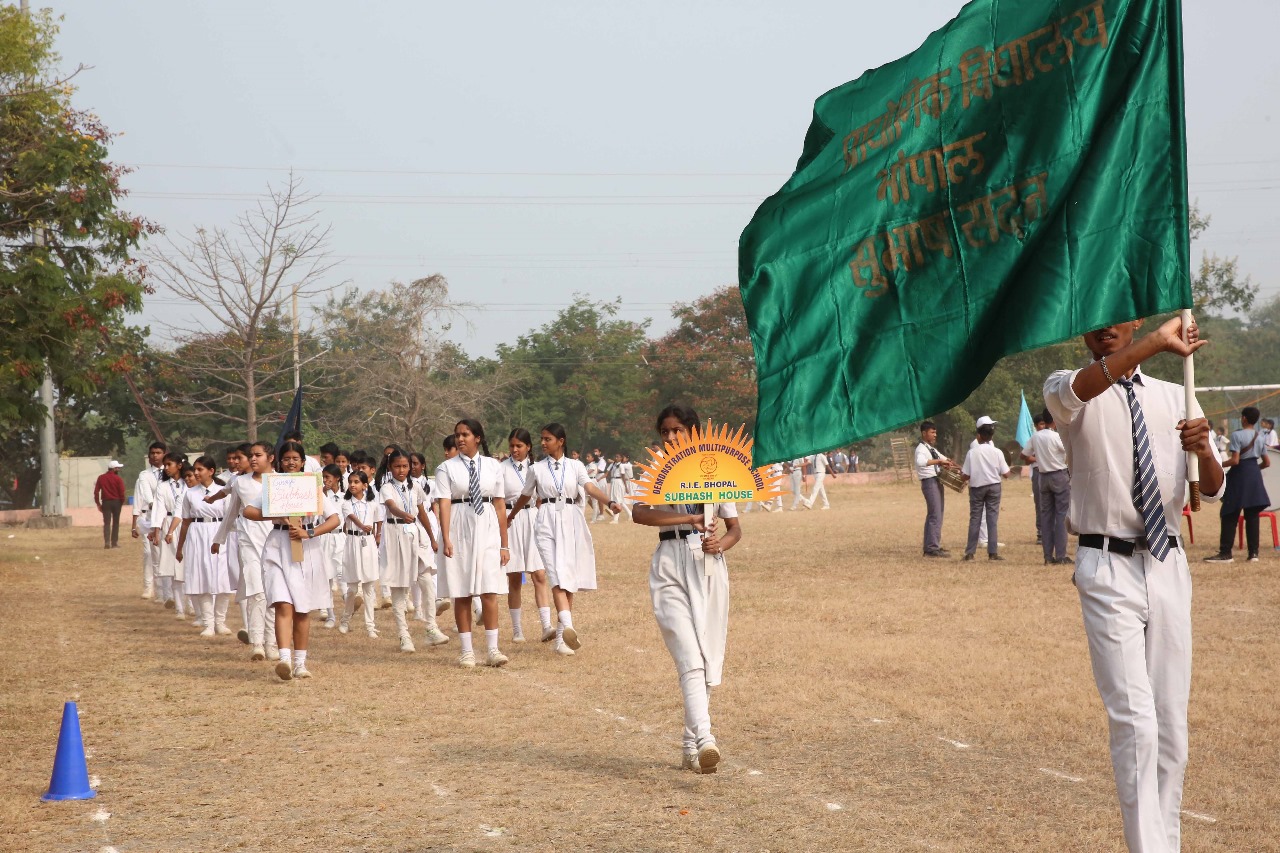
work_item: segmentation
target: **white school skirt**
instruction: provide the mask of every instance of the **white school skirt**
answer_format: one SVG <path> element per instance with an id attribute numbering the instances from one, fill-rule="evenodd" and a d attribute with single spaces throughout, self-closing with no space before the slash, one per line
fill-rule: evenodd
<path id="1" fill-rule="evenodd" d="M 325 560 L 326 564 L 326 576 L 331 581 L 335 580 L 341 576 L 343 568 L 345 553 L 345 535 L 340 527 L 323 535 Z"/>
<path id="2" fill-rule="evenodd" d="M 345 540 L 345 557 L 343 567 L 343 579 L 346 584 L 378 582 L 379 578 L 379 563 L 378 548 L 373 534 L 358 535 L 349 533 L 344 536 Z"/>
<path id="3" fill-rule="evenodd" d="M 700 559 L 692 552 L 684 538 L 660 542 L 652 557 L 649 583 L 654 614 L 668 650 L 681 674 L 700 668 L 704 670 L 707 686 L 715 686 L 721 682 L 727 638 L 729 585 L 726 560 L 710 556 Z"/>
<path id="4" fill-rule="evenodd" d="M 188 527 L 183 559 L 185 592 L 190 595 L 209 594 L 227 594 L 235 592 L 236 586 L 228 564 L 227 555 L 221 547 L 216 555 L 209 552 L 218 525 L 214 522 L 193 521 Z"/>
<path id="5" fill-rule="evenodd" d="M 303 560 L 299 563 L 293 563 L 288 531 L 272 529 L 267 539 L 263 554 L 263 574 L 267 605 L 290 603 L 298 614 L 332 607 L 332 601 L 323 556 L 323 541 L 307 540 L 303 542 Z"/>
<path id="6" fill-rule="evenodd" d="M 253 521 L 241 518 L 237 523 L 241 526 L 237 533 L 240 568 L 240 578 L 236 589 L 238 602 L 265 592 L 262 561 L 268 535 L 272 530 L 272 523 L 263 521 Z"/>
<path id="7" fill-rule="evenodd" d="M 157 547 L 157 562 L 154 574 L 158 577 L 172 577 L 175 582 L 183 582 L 185 578 L 184 565 L 176 559 L 176 551 L 178 535 L 177 531 L 173 532 L 173 542 L 166 544 L 165 537 L 172 519 L 166 517 L 165 521 L 160 528 L 160 541 Z"/>
<path id="8" fill-rule="evenodd" d="M 537 511 L 535 530 L 537 548 L 550 585 L 571 593 L 596 589 L 596 564 L 591 533 L 580 505 L 545 503 Z"/>
<path id="9" fill-rule="evenodd" d="M 383 527 L 383 539 L 382 546 L 385 553 L 385 563 L 381 573 L 381 583 L 392 588 L 410 588 L 416 581 L 419 553 L 418 538 L 421 532 L 416 521 L 409 524 L 394 524 L 387 521 Z"/>
<path id="10" fill-rule="evenodd" d="M 615 479 L 610 483 L 608 493 L 610 501 L 621 504 L 627 495 L 626 483 L 621 479 Z"/>
<path id="11" fill-rule="evenodd" d="M 469 504 L 459 503 L 452 506 L 450 528 L 453 557 L 442 557 L 438 580 L 438 596 L 442 598 L 459 598 L 485 594 L 507 593 L 508 584 L 500 556 L 501 541 L 498 519 L 492 503 L 485 503 L 481 514 L 477 516 Z"/>
<path id="12" fill-rule="evenodd" d="M 505 570 L 508 574 L 543 571 L 544 567 L 536 542 L 536 515 L 538 511 L 534 508 L 527 507 L 519 512 L 508 526 L 508 540 L 510 548 L 510 558 Z"/>

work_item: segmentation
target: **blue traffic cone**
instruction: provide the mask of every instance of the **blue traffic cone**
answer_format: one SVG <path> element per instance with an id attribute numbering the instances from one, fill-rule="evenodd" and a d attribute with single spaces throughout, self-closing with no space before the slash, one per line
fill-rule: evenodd
<path id="1" fill-rule="evenodd" d="M 65 702 L 57 748 L 49 789 L 41 798 L 46 801 L 75 800 L 94 798 L 97 793 L 90 787 L 77 709 L 75 702 Z"/>

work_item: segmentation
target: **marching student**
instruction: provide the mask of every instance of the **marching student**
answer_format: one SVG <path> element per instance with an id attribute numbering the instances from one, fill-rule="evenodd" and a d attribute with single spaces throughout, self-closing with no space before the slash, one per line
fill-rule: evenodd
<path id="1" fill-rule="evenodd" d="M 193 469 L 196 484 L 185 491 L 181 506 L 181 524 L 175 558 L 184 566 L 184 589 L 197 608 L 203 630 L 200 636 L 228 635 L 232 633 L 226 625 L 227 613 L 236 588 L 236 583 L 229 568 L 227 555 L 213 552 L 212 541 L 222 520 L 226 500 L 211 505 L 203 499 L 211 494 L 214 485 L 223 485 L 215 476 L 216 461 L 211 457 L 202 455 L 194 462 Z"/>
<path id="2" fill-rule="evenodd" d="M 240 569 L 236 593 L 237 600 L 247 605 L 247 629 L 252 661 L 279 660 L 275 631 L 275 610 L 267 608 L 262 559 L 267 539 L 272 530 L 271 522 L 249 517 L 247 509 L 260 502 L 262 475 L 274 471 L 274 445 L 264 442 L 257 442 L 248 446 L 247 454 L 249 473 L 238 476 L 229 484 L 229 496 L 223 512 L 223 521 L 216 534 L 210 549 L 213 554 L 227 547 L 233 533 Z"/>
<path id="3" fill-rule="evenodd" d="M 324 537 L 323 543 L 326 571 L 331 593 L 339 592 L 345 554 L 344 532 L 341 525 Z M 341 489 L 341 471 L 335 463 L 327 463 L 321 472 L 325 500 L 331 504 L 330 510 L 341 518 L 340 505 L 345 496 Z M 336 611 L 332 604 L 332 596 L 329 607 L 323 610 L 324 628 L 334 628 L 336 623 Z M 322 456 L 333 456 L 332 452 L 327 453 L 322 447 Z M 326 445 L 334 450 L 336 446 Z"/>
<path id="4" fill-rule="evenodd" d="M 159 554 L 158 547 L 153 544 L 150 535 L 150 515 L 157 487 L 163 474 L 162 463 L 168 446 L 163 442 L 154 440 L 148 448 L 148 465 L 139 474 L 135 483 L 132 508 L 131 533 L 132 538 L 141 538 L 144 589 L 141 598 L 162 601 L 160 597 L 155 595 L 155 570 Z"/>
<path id="5" fill-rule="evenodd" d="M 176 609 L 176 617 L 180 620 L 186 618 L 188 603 L 183 593 L 183 566 L 176 558 L 176 537 L 182 498 L 186 487 L 182 474 L 185 456 L 171 451 L 163 456 L 163 473 L 150 509 L 150 538 L 158 553 L 156 572 L 157 582 L 162 592 L 164 607 Z"/>
<path id="6" fill-rule="evenodd" d="M 624 511 L 631 521 L 631 512 L 624 502 L 628 493 L 629 477 L 627 470 L 630 466 L 624 460 L 623 454 L 617 453 L 607 471 L 609 504 L 618 506 L 623 511 L 614 514 L 610 524 L 617 524 Z"/>
<path id="7" fill-rule="evenodd" d="M 542 630 L 542 642 L 549 641 L 557 635 L 551 621 L 551 595 L 546 575 L 536 543 L 534 517 L 534 511 L 520 511 L 526 508 L 517 501 L 507 518 L 510 559 L 507 564 L 508 592 L 508 604 L 513 626 L 513 642 L 525 643 L 521 621 L 522 589 L 523 573 L 527 573 L 534 588 L 534 595 Z M 532 448 L 532 439 L 528 431 L 522 428 L 512 429 L 508 439 L 510 454 L 501 467 L 505 480 L 505 494 L 513 496 L 521 495 L 534 463 L 530 456 Z"/>
<path id="8" fill-rule="evenodd" d="M 434 495 L 434 481 L 424 473 L 414 476 L 413 470 L 425 471 L 426 460 L 422 454 L 413 451 L 410 455 L 410 479 L 420 488 L 427 499 L 424 524 L 426 531 L 419 531 L 418 565 L 416 571 L 416 583 L 413 591 L 416 602 L 415 621 L 426 622 L 425 641 L 429 647 L 448 643 L 448 638 L 438 627 L 438 617 L 449 608 L 449 601 L 438 597 L 438 557 L 439 545 L 442 540 Z"/>
<path id="9" fill-rule="evenodd" d="M 374 613 L 374 607 L 379 571 L 378 553 L 385 515 L 384 507 L 372 498 L 368 476 L 362 471 L 351 471 L 347 492 L 340 511 L 345 522 L 345 554 L 343 579 L 345 583 L 344 608 L 339 630 L 343 634 L 348 633 L 351 618 L 355 609 L 362 609 L 368 638 L 378 638 Z"/>
<path id="10" fill-rule="evenodd" d="M 812 509 L 817 498 L 821 496 L 823 502 L 822 509 L 826 510 L 830 508 L 827 494 L 824 483 L 826 476 L 830 473 L 833 478 L 837 475 L 832 470 L 830 461 L 825 453 L 816 453 L 811 457 L 814 474 L 814 482 L 809 496 L 803 500 L 806 508 Z"/>
<path id="11" fill-rule="evenodd" d="M 272 522 L 262 556 L 263 576 L 267 602 L 276 612 L 275 628 L 279 659 L 274 672 L 283 680 L 312 677 L 306 666 L 309 638 L 310 612 L 332 604 L 322 552 L 323 544 L 316 538 L 336 528 L 340 522 L 336 513 L 330 514 L 328 505 L 325 515 L 309 515 L 292 519 L 263 517 L 261 491 L 254 505 L 244 507 L 244 516 L 250 520 Z M 302 444 L 294 441 L 284 441 L 277 459 L 277 470 L 282 473 L 302 472 L 306 457 Z M 291 541 L 302 542 L 304 556 L 300 562 L 293 562 Z"/>
<path id="12" fill-rule="evenodd" d="M 637 504 L 632 515 L 637 524 L 662 528 L 651 560 L 649 584 L 655 618 L 677 669 L 683 698 L 682 768 L 705 774 L 715 773 L 722 756 L 712 731 L 709 706 L 711 688 L 721 683 L 727 638 L 729 582 L 724 552 L 740 542 L 742 532 L 734 503 L 714 504 L 712 517 L 725 520 L 725 533 L 718 534 L 718 523 L 706 526 L 703 505 L 653 507 Z M 700 422 L 697 413 L 688 407 L 668 406 L 658 415 L 657 428 L 665 442 L 687 437 Z"/>
<path id="13" fill-rule="evenodd" d="M 793 498 L 789 509 L 794 512 L 804 505 L 803 487 L 804 477 L 804 468 L 808 457 L 803 457 L 786 463 L 789 467 L 790 481 Z"/>
<path id="14" fill-rule="evenodd" d="M 986 518 L 988 560 L 999 561 L 1004 559 L 998 552 L 997 526 L 1002 490 L 1001 482 L 1010 472 L 1004 453 L 992 443 L 995 430 L 994 424 L 985 424 L 977 429 L 977 446 L 969 451 L 962 466 L 962 478 L 969 484 L 970 516 L 967 545 L 963 560 L 972 561 L 979 543 L 980 531 L 980 519 Z"/>
<path id="15" fill-rule="evenodd" d="M 422 574 L 423 569 L 428 563 L 434 569 L 434 552 L 429 549 L 428 537 L 420 534 L 418 538 L 419 550 L 419 561 L 414 570 L 414 582 L 410 589 L 407 605 L 407 611 L 414 615 L 414 621 L 427 621 L 426 612 L 422 605 L 424 586 L 429 585 L 432 589 L 432 600 L 434 596 L 434 577 L 423 579 Z M 433 503 L 430 496 L 429 479 L 425 472 L 426 466 L 425 456 L 417 451 L 408 452 L 410 466 L 409 481 L 418 486 L 427 497 L 428 517 Z M 435 604 L 434 599 L 430 605 L 433 613 Z"/>
<path id="16" fill-rule="evenodd" d="M 353 469 L 349 455 L 345 451 L 339 450 L 336 455 L 335 462 L 341 473 L 341 490 L 345 493 L 349 486 L 349 476 Z"/>
<path id="17" fill-rule="evenodd" d="M 249 444 L 245 443 L 228 449 L 226 453 L 227 469 L 230 473 L 221 489 L 208 495 L 204 499 L 206 503 L 212 503 L 229 498 L 232 483 L 239 476 L 251 474 L 248 462 Z M 233 592 L 240 587 L 240 569 L 238 538 L 233 518 L 225 548 L 219 549 L 227 561 L 229 574 L 233 582 Z M 239 601 L 243 627 L 237 631 L 237 639 L 244 644 L 250 644 L 248 601 Z M 230 504 L 229 500 L 222 508 L 225 514 Z M 214 531 L 210 537 L 211 541 L 215 539 L 218 531 Z M 224 514 L 223 522 L 227 522 Z M 210 552 L 214 553 L 211 546 Z"/>
<path id="18" fill-rule="evenodd" d="M 566 432 L 562 424 L 552 423 L 542 427 L 540 441 L 545 458 L 533 470 L 513 508 L 513 512 L 520 510 L 536 495 L 538 502 L 535 536 L 538 549 L 552 592 L 558 616 L 555 652 L 571 657 L 582 645 L 573 623 L 572 612 L 574 596 L 579 590 L 596 590 L 596 566 L 592 539 L 584 514 L 579 508 L 588 497 L 595 498 L 612 513 L 621 513 L 622 509 L 588 476 L 585 466 L 578 460 L 565 458 Z"/>
<path id="19" fill-rule="evenodd" d="M 439 576 L 439 592 L 443 597 L 452 598 L 461 646 L 459 666 L 472 669 L 476 663 L 472 643 L 472 598 L 480 597 L 487 650 L 485 664 L 497 668 L 510 662 L 498 647 L 497 595 L 507 590 L 504 568 L 510 557 L 506 519 L 505 482 L 497 461 L 490 456 L 482 425 L 472 418 L 456 422 L 454 435 L 457 454 L 436 468 L 435 477 L 442 535 L 442 564 Z"/>
<path id="20" fill-rule="evenodd" d="M 442 447 L 445 461 L 455 458 L 458 452 L 455 436 L 451 434 L 442 438 Z M 443 498 L 436 494 L 431 494 L 437 522 L 435 531 L 439 542 L 443 542 L 442 528 L 438 520 L 443 518 L 441 507 Z M 478 596 L 473 599 L 473 624 L 482 622 L 482 607 L 480 598 Z M 445 558 L 438 550 L 436 554 L 437 576 L 437 588 L 439 575 L 443 570 Z M 448 598 L 442 598 L 438 603 L 437 614 L 448 608 Z M 443 608 L 439 607 L 440 602 L 444 604 Z"/>
<path id="21" fill-rule="evenodd" d="M 390 587 L 393 613 L 399 637 L 401 652 L 415 652 L 408 626 L 406 612 L 410 588 L 416 583 L 419 558 L 419 538 L 424 535 L 430 537 L 434 547 L 434 539 L 426 515 L 427 497 L 417 485 L 409 480 L 410 463 L 408 455 L 396 447 L 383 460 L 388 474 L 378 494 L 386 513 L 381 547 L 385 555 L 385 565 L 381 581 Z"/>

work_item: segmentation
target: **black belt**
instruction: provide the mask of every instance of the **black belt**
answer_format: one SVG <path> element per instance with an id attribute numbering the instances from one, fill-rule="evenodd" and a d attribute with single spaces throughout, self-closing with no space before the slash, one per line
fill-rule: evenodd
<path id="1" fill-rule="evenodd" d="M 1147 541 L 1145 537 L 1140 537 L 1135 540 L 1130 540 L 1104 536 L 1099 534 L 1083 534 L 1078 536 L 1078 547 L 1093 548 L 1124 556 L 1130 556 L 1137 550 L 1149 550 Z M 1168 535 L 1170 549 L 1175 549 L 1179 547 L 1178 536 Z"/>
<path id="2" fill-rule="evenodd" d="M 691 529 L 687 531 L 687 533 L 676 530 L 664 530 L 659 533 L 659 541 L 670 541 L 680 539 L 687 535 L 688 533 L 697 532 Z"/>
<path id="3" fill-rule="evenodd" d="M 537 504 L 539 507 L 545 504 L 553 504 L 562 502 L 567 504 L 574 505 L 579 502 L 579 498 L 560 498 L 558 499 L 539 499 Z"/>
<path id="4" fill-rule="evenodd" d="M 278 530 L 287 531 L 291 529 L 291 526 L 287 524 L 283 525 L 276 523 L 272 524 L 273 529 Z M 302 530 L 307 531 L 313 530 L 316 526 L 315 524 L 305 524 L 300 526 Z"/>
<path id="5" fill-rule="evenodd" d="M 220 523 L 224 520 L 220 518 L 196 517 L 198 518 L 192 518 L 191 521 L 199 523 L 201 522 L 210 523 Z"/>
<path id="6" fill-rule="evenodd" d="M 388 517 L 385 521 L 390 524 L 412 524 L 413 521 L 396 518 L 392 517 Z"/>
<path id="7" fill-rule="evenodd" d="M 372 534 L 362 531 L 343 531 L 349 536 L 366 537 Z"/>
<path id="8" fill-rule="evenodd" d="M 472 502 L 470 498 L 452 498 L 449 503 L 453 504 L 470 503 Z M 479 499 L 483 503 L 492 503 L 492 497 L 483 497 Z"/>

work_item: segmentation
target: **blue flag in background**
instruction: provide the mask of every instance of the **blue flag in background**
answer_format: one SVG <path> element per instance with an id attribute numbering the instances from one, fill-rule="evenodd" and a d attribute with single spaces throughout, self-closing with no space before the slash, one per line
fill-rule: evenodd
<path id="1" fill-rule="evenodd" d="M 1025 397 L 1025 392 L 1021 392 L 1021 405 L 1015 434 L 1015 438 L 1020 447 L 1025 447 L 1034 432 L 1034 424 Z"/>

